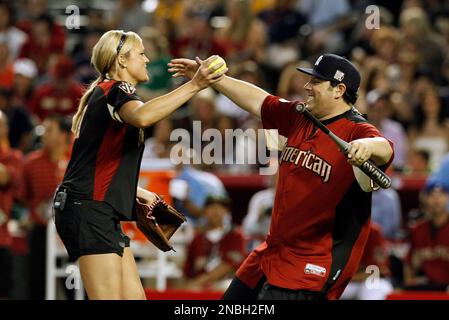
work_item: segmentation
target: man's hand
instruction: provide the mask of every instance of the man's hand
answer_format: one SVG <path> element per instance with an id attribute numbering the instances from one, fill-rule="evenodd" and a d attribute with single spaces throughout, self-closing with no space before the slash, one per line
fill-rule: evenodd
<path id="1" fill-rule="evenodd" d="M 348 161 L 351 165 L 359 166 L 371 158 L 373 151 L 372 147 L 367 141 L 362 139 L 358 139 L 350 142 L 351 146 L 351 148 L 348 154 L 347 153 Z"/>
<path id="2" fill-rule="evenodd" d="M 388 163 L 391 158 L 393 154 L 393 150 L 388 140 L 382 137 L 373 137 L 371 138 L 363 138 L 354 140 L 350 142 L 351 148 L 347 156 L 349 160 L 348 161 L 350 164 L 358 166 L 364 163 L 365 161 L 370 160 L 376 165 L 382 165 Z"/>

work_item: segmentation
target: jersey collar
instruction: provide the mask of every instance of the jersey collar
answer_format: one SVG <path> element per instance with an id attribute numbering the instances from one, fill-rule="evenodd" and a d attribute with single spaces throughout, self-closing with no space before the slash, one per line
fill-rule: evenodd
<path id="1" fill-rule="evenodd" d="M 321 121 L 324 125 L 327 125 L 338 120 L 343 118 L 347 118 L 351 116 L 352 115 L 359 115 L 363 117 L 365 117 L 354 107 L 350 107 L 352 108 L 334 117 Z"/>

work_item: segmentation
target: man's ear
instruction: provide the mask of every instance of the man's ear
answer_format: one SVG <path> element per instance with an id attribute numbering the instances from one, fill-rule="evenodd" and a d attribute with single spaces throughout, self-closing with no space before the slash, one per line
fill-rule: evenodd
<path id="1" fill-rule="evenodd" d="M 345 84 L 341 83 L 336 86 L 335 87 L 336 91 L 335 89 L 336 96 L 334 97 L 337 98 L 343 97 L 344 93 L 346 92 L 346 88 Z"/>

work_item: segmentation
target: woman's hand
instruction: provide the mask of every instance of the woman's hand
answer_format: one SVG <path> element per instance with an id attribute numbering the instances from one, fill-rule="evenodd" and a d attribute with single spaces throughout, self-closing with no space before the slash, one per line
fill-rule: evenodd
<path id="1" fill-rule="evenodd" d="M 168 63 L 169 68 L 168 71 L 175 74 L 172 75 L 174 78 L 183 76 L 192 79 L 199 67 L 199 64 L 194 60 L 184 58 L 181 58 L 177 59 L 172 59 L 170 63 Z"/>
<path id="2" fill-rule="evenodd" d="M 168 64 L 169 68 L 168 71 L 174 73 L 173 76 L 174 77 L 184 76 L 191 79 L 192 82 L 201 89 L 205 88 L 216 82 L 220 81 L 223 77 L 224 74 L 228 71 L 228 67 L 218 72 L 218 70 L 226 63 L 222 62 L 210 67 L 211 63 L 221 57 L 214 55 L 204 60 L 202 60 L 196 56 L 196 60 L 187 59 L 183 58 L 179 59 L 174 59 Z"/>
<path id="3" fill-rule="evenodd" d="M 152 192 L 147 190 L 140 187 L 138 187 L 137 190 L 137 199 L 138 197 L 140 201 L 146 204 L 150 204 L 156 200 L 157 198 L 156 194 Z"/>

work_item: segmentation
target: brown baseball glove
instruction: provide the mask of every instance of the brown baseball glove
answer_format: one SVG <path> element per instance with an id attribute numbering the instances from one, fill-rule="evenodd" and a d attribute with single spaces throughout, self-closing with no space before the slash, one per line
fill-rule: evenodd
<path id="1" fill-rule="evenodd" d="M 137 227 L 147 238 L 151 242 L 158 248 L 164 252 L 172 250 L 175 251 L 169 241 L 172 236 L 182 224 L 186 221 L 186 217 L 165 202 L 161 197 L 157 196 L 157 200 L 148 205 L 142 202 L 137 197 L 135 207 L 137 218 Z"/>

